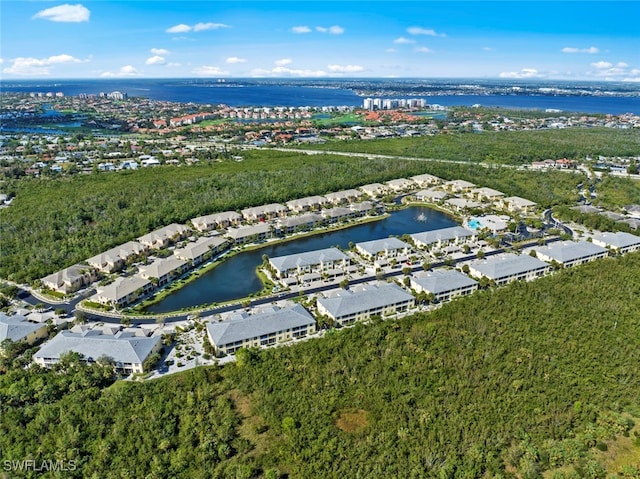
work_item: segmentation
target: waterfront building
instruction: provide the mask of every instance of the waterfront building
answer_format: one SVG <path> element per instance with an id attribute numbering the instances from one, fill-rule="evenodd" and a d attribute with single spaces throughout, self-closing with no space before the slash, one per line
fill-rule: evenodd
<path id="1" fill-rule="evenodd" d="M 96 271 L 93 267 L 81 264 L 77 264 L 47 276 L 41 279 L 42 285 L 45 287 L 61 293 L 68 294 L 77 291 L 83 287 L 89 285 L 97 279 Z"/>
<path id="2" fill-rule="evenodd" d="M 355 217 L 356 213 L 350 208 L 344 207 L 336 207 L 332 208 L 326 209 L 321 212 L 321 216 L 330 224 L 332 224 Z"/>
<path id="3" fill-rule="evenodd" d="M 438 247 L 438 248 L 452 244 L 462 244 L 469 241 L 473 241 L 476 236 L 475 232 L 459 226 L 452 227 L 412 234 L 410 236 L 413 240 L 416 246 L 424 248 Z"/>
<path id="4" fill-rule="evenodd" d="M 484 277 L 492 281 L 497 285 L 502 285 L 519 280 L 532 280 L 545 275 L 550 269 L 550 265 L 541 260 L 528 255 L 518 255 L 511 253 L 505 253 L 485 259 L 473 261 L 469 264 L 470 274 L 475 277 L 479 278 Z"/>
<path id="5" fill-rule="evenodd" d="M 452 198 L 445 200 L 445 204 L 449 207 L 459 212 L 472 209 L 477 209 L 482 207 L 482 204 L 475 201 L 465 198 L 461 198 L 455 197 L 457 198 Z"/>
<path id="6" fill-rule="evenodd" d="M 118 308 L 123 308 L 133 303 L 150 293 L 154 288 L 153 284 L 148 279 L 135 275 L 130 277 L 117 277 L 111 284 L 104 286 L 98 286 L 96 294 L 91 298 L 96 302 L 109 305 Z"/>
<path id="7" fill-rule="evenodd" d="M 45 367 L 50 367 L 59 362 L 61 356 L 70 352 L 79 353 L 85 362 L 93 363 L 102 358 L 113 360 L 117 372 L 127 374 L 144 372 L 143 365 L 148 357 L 160 351 L 162 347 L 161 335 L 147 336 L 145 331 L 140 329 L 135 331 L 118 329 L 115 333 L 109 327 L 103 330 L 78 328 L 74 327 L 70 330 L 62 331 L 40 348 L 33 356 L 35 363 Z"/>
<path id="8" fill-rule="evenodd" d="M 607 232 L 603 233 L 594 234 L 592 238 L 593 244 L 610 249 L 620 254 L 636 251 L 640 250 L 640 237 L 626 232 Z"/>
<path id="9" fill-rule="evenodd" d="M 456 270 L 449 270 L 439 269 L 434 271 L 424 272 L 416 272 L 410 278 L 410 284 L 412 289 L 419 293 L 424 292 L 433 294 L 434 300 L 440 302 L 445 301 L 449 301 L 456 297 L 468 295 L 474 293 L 478 288 L 478 283 L 464 274 Z"/>
<path id="10" fill-rule="evenodd" d="M 307 231 L 312 229 L 318 225 L 324 222 L 324 218 L 320 215 L 315 213 L 305 213 L 305 214 L 282 218 L 276 221 L 276 232 L 283 234 L 288 234 L 300 231 Z"/>
<path id="11" fill-rule="evenodd" d="M 336 269 L 343 271 L 349 266 L 350 260 L 348 256 L 337 248 L 327 248 L 323 249 L 302 253 L 269 258 L 269 262 L 272 268 L 276 271 L 279 278 L 283 278 L 293 276 L 299 276 L 306 273 L 326 273 L 327 271 Z"/>
<path id="12" fill-rule="evenodd" d="M 196 266 L 201 264 L 217 254 L 225 250 L 229 246 L 229 242 L 227 239 L 217 236 L 211 237 L 202 237 L 193 242 L 189 243 L 182 248 L 176 249 L 173 254 L 178 258 L 188 262 L 192 266 Z"/>
<path id="13" fill-rule="evenodd" d="M 234 354 L 238 349 L 242 348 L 271 346 L 283 342 L 305 337 L 316 332 L 316 323 L 312 315 L 301 305 L 297 304 L 293 307 L 280 309 L 276 307 L 268 307 L 251 314 L 244 312 L 235 313 L 223 321 L 209 321 L 206 326 L 208 339 L 216 351 L 226 354 Z"/>
<path id="14" fill-rule="evenodd" d="M 349 209 L 353 212 L 356 217 L 361 217 L 371 213 L 376 213 L 374 212 L 382 207 L 378 207 L 370 201 L 361 201 L 363 202 L 354 203 L 349 206 Z"/>
<path id="15" fill-rule="evenodd" d="M 226 233 L 226 236 L 235 244 L 240 244 L 263 241 L 271 237 L 273 233 L 272 226 L 266 223 L 259 223 L 254 225 L 243 226 L 238 228 L 229 228 Z"/>
<path id="16" fill-rule="evenodd" d="M 318 313 L 329 316 L 338 324 L 343 326 L 359 321 L 366 320 L 375 315 L 383 316 L 400 313 L 414 306 L 415 302 L 414 297 L 394 283 L 380 283 L 376 285 L 361 285 L 353 287 L 349 290 L 338 290 L 328 297 L 318 298 L 317 303 Z"/>
<path id="17" fill-rule="evenodd" d="M 549 244 L 545 246 L 538 246 L 531 248 L 536 252 L 536 256 L 542 260 L 550 263 L 555 261 L 565 267 L 569 267 L 586 263 L 598 259 L 604 258 L 608 256 L 608 250 L 605 248 L 596 244 L 585 241 L 576 242 L 572 241 L 563 241 Z"/>
<path id="18" fill-rule="evenodd" d="M 356 243 L 355 247 L 357 252 L 362 256 L 370 260 L 374 260 L 380 258 L 390 259 L 408 255 L 411 251 L 411 245 L 395 237 L 390 237 L 377 240 Z"/>
<path id="19" fill-rule="evenodd" d="M 436 203 L 440 202 L 447 198 L 448 194 L 447 192 L 442 190 L 433 188 L 419 190 L 415 195 L 417 201 Z"/>
<path id="20" fill-rule="evenodd" d="M 189 268 L 188 264 L 185 260 L 172 256 L 165 258 L 159 258 L 148 265 L 144 265 L 139 268 L 139 275 L 143 278 L 148 279 L 153 282 L 156 281 L 156 286 L 161 287 L 170 283 L 184 274 Z"/>
<path id="21" fill-rule="evenodd" d="M 99 271 L 106 273 L 112 273 L 121 270 L 125 265 L 127 261 L 130 257 L 138 256 L 144 254 L 147 249 L 142 243 L 135 241 L 130 241 L 128 242 L 113 248 L 91 258 L 87 259 L 87 263 Z"/>

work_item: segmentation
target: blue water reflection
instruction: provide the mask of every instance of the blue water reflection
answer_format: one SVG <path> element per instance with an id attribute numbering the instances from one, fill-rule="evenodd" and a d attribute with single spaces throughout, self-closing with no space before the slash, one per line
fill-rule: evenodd
<path id="1" fill-rule="evenodd" d="M 379 221 L 357 225 L 349 228 L 298 239 L 283 243 L 271 245 L 239 254 L 224 262 L 214 269 L 158 303 L 149 307 L 147 312 L 160 313 L 173 311 L 193 306 L 215 302 L 222 302 L 244 297 L 261 290 L 262 284 L 254 271 L 261 264 L 263 254 L 272 257 L 300 253 L 335 246 L 348 249 L 350 241 L 354 243 L 394 236 L 438 229 L 454 226 L 458 224 L 453 218 L 441 212 L 425 207 L 416 206 L 393 212 L 386 218 Z"/>

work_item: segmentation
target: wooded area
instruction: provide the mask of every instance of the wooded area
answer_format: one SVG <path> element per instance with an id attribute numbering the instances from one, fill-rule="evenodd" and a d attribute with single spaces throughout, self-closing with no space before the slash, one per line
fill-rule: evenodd
<path id="1" fill-rule="evenodd" d="M 0 265 L 0 276 L 17 282 L 32 281 L 173 222 L 183 223 L 196 216 L 326 193 L 365 184 L 430 172 L 445 179 L 463 179 L 500 190 L 507 194 L 525 197 L 545 206 L 577 200 L 575 185 L 585 178 L 558 172 L 538 173 L 449 163 L 355 158 L 268 151 L 246 151 L 242 162 L 231 161 L 186 167 L 143 168 L 135 171 L 109 172 L 71 177 L 15 180 L 7 184 L 8 190 L 16 195 L 11 207 L 0 210 L 0 235 L 2 239 L 2 261 Z"/>
<path id="2" fill-rule="evenodd" d="M 549 478 L 638 477 L 637 463 L 627 464 L 625 476 L 618 469 L 605 472 L 598 455 L 617 436 L 628 434 L 640 412 L 640 315 L 640 254 L 634 253 L 565 270 L 530 283 L 514 283 L 504 288 L 486 290 L 448 304 L 433 312 L 332 331 L 323 338 L 265 351 L 243 350 L 236 364 L 198 369 L 145 383 L 119 382 L 106 388 L 99 364 L 86 369 L 68 360 L 65 375 L 54 371 L 12 369 L 0 378 L 0 448 L 4 460 L 65 458 L 78 460 L 79 470 L 66 472 L 66 477 L 118 478 L 123 477 L 247 478 L 258 477 L 325 478 L 363 477 L 540 478 L 543 471 L 553 471 Z M 640 453 L 640 440 L 635 439 L 636 460 Z"/>
<path id="3" fill-rule="evenodd" d="M 596 158 L 600 155 L 608 157 L 623 156 L 636 156 L 640 148 L 640 137 L 634 129 L 595 128 L 575 128 L 520 131 L 487 131 L 479 133 L 452 131 L 446 134 L 405 138 L 378 139 L 365 141 L 357 140 L 339 140 L 327 142 L 323 145 L 308 145 L 310 149 L 354 152 L 478 162 L 484 161 L 508 164 L 522 164 L 540 160 L 565 158 L 582 160 L 588 156 Z"/>

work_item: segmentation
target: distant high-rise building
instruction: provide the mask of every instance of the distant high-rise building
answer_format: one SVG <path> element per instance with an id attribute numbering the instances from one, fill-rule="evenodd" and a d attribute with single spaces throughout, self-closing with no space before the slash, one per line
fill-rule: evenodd
<path id="1" fill-rule="evenodd" d="M 373 99 L 371 98 L 365 98 L 363 104 L 363 108 L 368 110 L 372 110 L 373 108 Z"/>

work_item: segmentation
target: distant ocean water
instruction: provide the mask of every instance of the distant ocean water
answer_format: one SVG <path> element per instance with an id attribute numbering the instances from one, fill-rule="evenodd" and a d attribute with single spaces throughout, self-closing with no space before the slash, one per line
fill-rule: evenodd
<path id="1" fill-rule="evenodd" d="M 76 96 L 82 93 L 95 94 L 102 92 L 120 91 L 131 96 L 139 96 L 161 101 L 190 102 L 201 104 L 224 104 L 237 107 L 242 106 L 290 107 L 295 106 L 362 106 L 363 98 L 349 89 L 341 87 L 338 80 L 333 87 L 269 83 L 263 84 L 252 82 L 244 84 L 240 82 L 220 83 L 213 81 L 183 80 L 128 79 L 116 80 L 2 81 L 0 90 L 6 92 L 62 92 L 66 96 Z M 428 104 L 437 104 L 445 106 L 470 106 L 476 104 L 491 107 L 534 109 L 540 110 L 551 109 L 574 112 L 620 114 L 627 113 L 640 114 L 640 97 L 556 95 L 477 95 L 463 94 L 427 96 L 413 95 L 383 95 L 388 98 L 425 98 Z"/>

